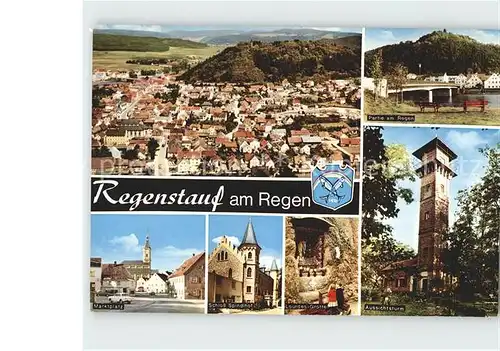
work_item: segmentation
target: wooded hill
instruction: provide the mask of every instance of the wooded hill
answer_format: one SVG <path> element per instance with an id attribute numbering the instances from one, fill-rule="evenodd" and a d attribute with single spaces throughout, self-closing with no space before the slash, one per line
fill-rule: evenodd
<path id="1" fill-rule="evenodd" d="M 421 74 L 430 74 L 434 75 L 447 73 L 453 75 L 463 73 L 484 73 L 488 74 L 500 71 L 500 45 L 486 44 L 481 43 L 470 37 L 451 33 L 444 30 L 442 31 L 435 31 L 422 37 L 415 41 L 408 41 L 397 44 L 388 45 L 369 51 L 365 53 L 365 76 L 370 77 L 375 53 L 378 49 L 382 51 L 382 68 L 383 74 L 388 74 L 391 67 L 398 63 L 407 67 L 409 72 L 419 74 L 419 62 L 421 66 Z"/>
<path id="2" fill-rule="evenodd" d="M 160 52 L 168 51 L 170 47 L 199 48 L 207 47 L 207 44 L 194 42 L 188 40 L 168 38 L 145 37 L 107 34 L 94 34 L 93 39 L 93 51 L 115 51 Z"/>
<path id="3" fill-rule="evenodd" d="M 299 81 L 305 79 L 311 79 L 359 77 L 361 62 L 360 37 L 353 37 L 353 39 L 339 38 L 344 42 L 348 41 L 350 45 L 357 41 L 358 45 L 350 47 L 339 44 L 336 39 L 324 39 L 313 41 L 304 41 L 298 40 L 267 43 L 256 41 L 241 43 L 226 49 L 185 72 L 179 79 L 191 82 L 201 81 L 208 82 L 231 82 L 235 83 L 252 82 L 277 82 L 286 78 L 290 81 Z"/>

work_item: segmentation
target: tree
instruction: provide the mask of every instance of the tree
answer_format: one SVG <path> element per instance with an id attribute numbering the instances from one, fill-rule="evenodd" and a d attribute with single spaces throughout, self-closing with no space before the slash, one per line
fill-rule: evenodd
<path id="1" fill-rule="evenodd" d="M 411 190 L 402 187 L 399 182 L 405 180 L 415 180 L 414 172 L 411 166 L 409 155 L 404 145 L 385 145 L 382 133 L 383 127 L 365 127 L 363 152 L 364 160 L 362 211 L 362 237 L 363 263 L 362 276 L 363 286 L 374 288 L 379 288 L 384 276 L 383 270 L 389 263 L 414 257 L 413 250 L 397 242 L 392 236 L 392 227 L 383 221 L 398 216 L 399 210 L 396 206 L 398 198 L 402 198 L 407 203 L 411 203 L 413 199 L 413 194 Z"/>
<path id="2" fill-rule="evenodd" d="M 387 153 L 382 134 L 383 127 L 365 127 L 364 136 L 364 147 L 363 151 L 364 155 L 363 194 L 363 215 L 362 238 L 368 240 L 374 237 L 382 236 L 388 232 L 387 226 L 382 223 L 383 219 L 395 218 L 399 211 L 396 207 L 397 200 L 402 191 L 397 185 L 397 181 L 409 178 L 409 174 L 404 166 L 405 172 L 388 171 L 391 167 L 388 168 L 389 160 L 388 153 L 392 156 L 397 155 L 394 148 L 388 152 Z M 393 160 L 393 165 L 398 163 Z M 411 200 L 408 196 L 405 200 Z M 402 192 L 408 194 L 408 191 Z"/>
<path id="3" fill-rule="evenodd" d="M 372 64 L 371 67 L 371 77 L 373 78 L 374 88 L 374 97 L 376 101 L 379 92 L 379 88 L 381 81 L 383 78 L 382 65 L 383 61 L 382 56 L 382 50 L 380 49 L 378 50 L 377 50 L 373 58 Z"/>
<path id="4" fill-rule="evenodd" d="M 158 141 L 154 138 L 150 138 L 147 144 L 148 155 L 149 155 L 150 160 L 153 160 L 155 157 L 156 153 L 157 149 L 158 151 L 159 145 Z"/>
<path id="5" fill-rule="evenodd" d="M 167 283 L 167 292 L 166 290 L 167 297 L 174 298 L 175 298 L 177 294 L 175 288 L 174 284 L 169 281 Z"/>
<path id="6" fill-rule="evenodd" d="M 394 88 L 396 91 L 396 103 L 399 103 L 398 92 L 401 92 L 401 103 L 403 100 L 403 86 L 407 83 L 408 68 L 398 63 L 391 69 L 388 82 L 390 87 Z"/>
<path id="7" fill-rule="evenodd" d="M 444 271 L 457 279 L 457 292 L 462 300 L 471 299 L 475 293 L 498 296 L 499 252 L 500 212 L 500 161 L 500 144 L 493 148 L 481 149 L 480 151 L 485 157 L 488 162 L 485 173 L 480 182 L 468 189 L 458 193 L 458 208 L 455 222 L 451 230 L 447 232 L 444 239 L 446 244 L 442 254 L 442 258 L 444 266 Z"/>
<path id="8" fill-rule="evenodd" d="M 362 288 L 370 290 L 381 290 L 384 278 L 389 278 L 389 271 L 384 273 L 384 268 L 388 267 L 391 263 L 395 269 L 394 262 L 410 259 L 415 257 L 415 251 L 410 247 L 394 240 L 390 233 L 381 238 L 374 238 L 369 241 L 363 240 L 362 245 L 362 254 L 363 266 L 361 274 L 362 284 Z"/>
<path id="9" fill-rule="evenodd" d="M 233 120 L 236 118 L 235 114 L 231 112 L 228 117 L 225 123 L 225 129 L 227 133 L 229 133 L 233 131 L 238 125 L 238 123 Z"/>

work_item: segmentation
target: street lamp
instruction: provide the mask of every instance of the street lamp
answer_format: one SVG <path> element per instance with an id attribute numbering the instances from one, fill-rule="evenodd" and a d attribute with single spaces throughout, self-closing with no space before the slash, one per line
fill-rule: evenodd
<path id="1" fill-rule="evenodd" d="M 421 63 L 418 64 L 419 68 L 419 77 L 421 74 Z"/>

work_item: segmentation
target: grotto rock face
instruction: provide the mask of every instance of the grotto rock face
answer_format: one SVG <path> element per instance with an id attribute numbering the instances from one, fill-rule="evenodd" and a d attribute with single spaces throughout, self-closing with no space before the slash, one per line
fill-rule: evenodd
<path id="1" fill-rule="evenodd" d="M 301 302 L 299 294 L 302 289 L 300 280 L 299 279 L 297 258 L 296 260 L 295 255 L 296 250 L 295 235 L 295 231 L 292 224 L 291 219 L 287 216 L 285 224 L 285 285 L 286 283 L 285 293 L 286 303 L 297 303 Z"/>
<path id="2" fill-rule="evenodd" d="M 286 218 L 286 246 L 285 250 L 286 278 L 286 303 L 326 303 L 327 295 L 330 284 L 342 284 L 345 296 L 350 302 L 357 301 L 358 295 L 358 219 L 336 218 L 331 217 L 324 219 L 323 223 L 317 224 L 324 226 L 324 222 L 328 222 L 328 229 L 325 233 L 324 254 L 324 264 L 325 274 L 313 276 L 304 275 L 300 276 L 298 263 L 295 257 L 296 250 L 295 231 L 291 218 Z M 315 219 L 320 221 L 323 219 Z"/>

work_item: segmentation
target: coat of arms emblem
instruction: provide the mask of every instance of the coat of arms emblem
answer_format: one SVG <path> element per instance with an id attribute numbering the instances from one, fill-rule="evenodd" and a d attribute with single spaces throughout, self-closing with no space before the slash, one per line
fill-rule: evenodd
<path id="1" fill-rule="evenodd" d="M 344 206 L 352 202 L 354 191 L 354 177 L 355 171 L 350 165 L 328 164 L 323 168 L 315 167 L 312 172 L 312 196 L 313 202 L 321 206 L 329 208 L 335 211 Z"/>

